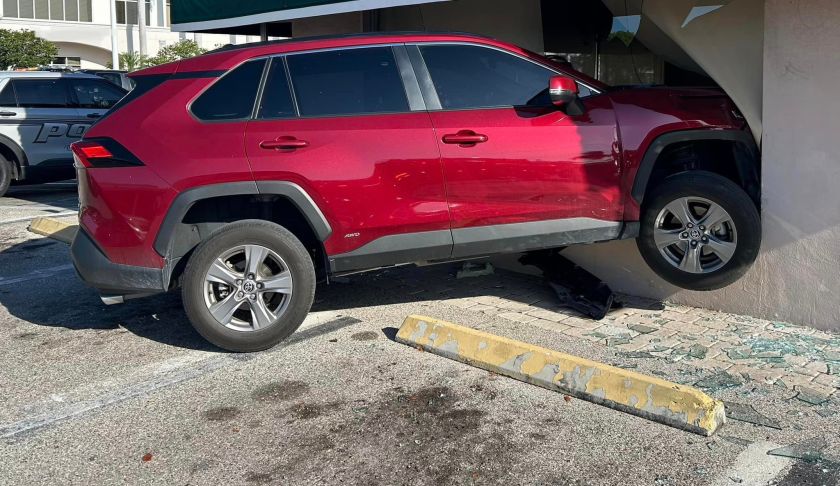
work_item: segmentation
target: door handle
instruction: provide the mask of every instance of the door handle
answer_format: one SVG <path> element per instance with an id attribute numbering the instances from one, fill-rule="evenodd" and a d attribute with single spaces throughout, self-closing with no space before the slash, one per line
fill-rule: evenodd
<path id="1" fill-rule="evenodd" d="M 9 111 L 0 111 L 0 116 L 8 117 L 11 116 L 15 116 L 17 113 Z"/>
<path id="2" fill-rule="evenodd" d="M 307 147 L 310 144 L 304 140 L 300 140 L 293 137 L 280 137 L 274 140 L 265 140 L 260 143 L 260 147 L 267 150 L 294 150 Z"/>
<path id="3" fill-rule="evenodd" d="M 102 116 L 102 114 L 98 113 L 88 113 L 86 116 L 89 118 L 98 118 Z"/>
<path id="4" fill-rule="evenodd" d="M 483 143 L 488 141 L 488 137 L 483 134 L 478 134 L 471 130 L 462 130 L 455 134 L 448 134 L 443 136 L 442 141 L 447 144 L 457 144 L 463 147 L 469 147 L 479 143 Z"/>

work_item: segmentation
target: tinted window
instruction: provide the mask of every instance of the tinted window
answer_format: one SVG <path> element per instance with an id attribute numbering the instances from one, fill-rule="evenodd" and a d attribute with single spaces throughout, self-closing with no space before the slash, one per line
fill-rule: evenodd
<path id="1" fill-rule="evenodd" d="M 516 56 L 493 49 L 475 46 L 442 45 L 420 47 L 422 53 L 438 94 L 443 109 L 463 109 L 504 106 L 549 105 L 548 86 L 549 80 L 555 73 L 548 69 Z"/>
<path id="2" fill-rule="evenodd" d="M 296 116 L 287 78 L 285 67 L 282 59 L 278 58 L 272 61 L 266 81 L 260 106 L 258 112 L 258 117 L 263 118 L 287 118 Z"/>
<path id="3" fill-rule="evenodd" d="M 56 78 L 50 79 L 12 80 L 16 92 L 18 104 L 22 108 L 65 108 L 70 106 L 70 104 L 64 80 Z"/>
<path id="4" fill-rule="evenodd" d="M 0 106 L 5 107 L 16 107 L 17 105 L 14 90 L 11 82 L 8 82 L 2 91 L 0 91 Z"/>
<path id="5" fill-rule="evenodd" d="M 336 115 L 403 112 L 410 111 L 402 81 L 390 46 L 347 50 L 341 50 L 288 56 L 287 60 L 301 116 L 321 116 Z"/>
<path id="6" fill-rule="evenodd" d="M 125 94 L 126 92 L 106 81 L 82 79 L 76 79 L 71 81 L 71 86 L 79 107 L 93 109 L 108 109 L 114 106 Z"/>
<path id="7" fill-rule="evenodd" d="M 204 120 L 232 120 L 249 118 L 252 112 L 259 84 L 266 60 L 262 59 L 255 61 L 247 62 L 220 78 L 192 104 L 191 111 L 198 118 Z"/>

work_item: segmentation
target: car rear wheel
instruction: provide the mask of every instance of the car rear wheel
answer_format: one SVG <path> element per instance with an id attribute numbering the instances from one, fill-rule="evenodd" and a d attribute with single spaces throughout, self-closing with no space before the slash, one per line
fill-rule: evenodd
<path id="1" fill-rule="evenodd" d="M 314 297 L 315 281 L 314 265 L 305 248 L 291 232 L 276 224 L 259 220 L 246 220 L 227 225 L 214 233 L 196 249 L 185 270 L 182 294 L 186 313 L 196 330 L 210 342 L 224 349 L 237 352 L 251 352 L 270 348 L 287 338 L 300 326 L 310 309 Z"/>
<path id="2" fill-rule="evenodd" d="M 4 196 L 8 189 L 10 185 L 12 178 L 12 167 L 11 162 L 0 156 L 0 197 Z"/>
<path id="3" fill-rule="evenodd" d="M 637 243 L 643 258 L 656 273 L 670 283 L 691 290 L 713 290 L 727 286 L 741 277 L 756 259 L 760 245 L 761 229 L 759 213 L 754 203 L 742 188 L 720 175 L 703 171 L 694 171 L 669 176 L 646 197 L 642 209 L 640 233 Z"/>

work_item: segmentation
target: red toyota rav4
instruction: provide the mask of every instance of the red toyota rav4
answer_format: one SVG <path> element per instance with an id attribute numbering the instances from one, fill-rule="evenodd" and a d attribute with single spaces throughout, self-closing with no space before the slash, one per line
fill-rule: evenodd
<path id="1" fill-rule="evenodd" d="M 202 56 L 134 73 L 136 88 L 73 145 L 81 198 L 80 229 L 71 250 L 77 272 L 110 303 L 181 287 L 186 313 L 197 330 L 212 343 L 235 352 L 268 349 L 291 334 L 307 316 L 318 279 L 399 264 L 446 261 L 635 237 L 644 259 L 662 278 L 686 289 L 717 289 L 738 279 L 756 258 L 760 242 L 759 193 L 759 151 L 742 115 L 724 93 L 711 89 L 613 88 L 528 51 L 495 40 L 460 34 L 370 34 L 273 42 L 223 48 Z"/>

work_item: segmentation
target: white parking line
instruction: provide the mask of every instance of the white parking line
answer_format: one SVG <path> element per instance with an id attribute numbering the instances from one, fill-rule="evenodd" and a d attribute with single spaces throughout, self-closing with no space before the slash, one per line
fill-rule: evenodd
<path id="1" fill-rule="evenodd" d="M 24 282 L 32 280 L 47 278 L 73 269 L 73 264 L 67 264 L 46 269 L 34 270 L 25 276 L 13 277 L 0 277 L 0 287 Z"/>
<path id="2" fill-rule="evenodd" d="M 47 216 L 52 217 L 61 217 L 66 216 L 77 215 L 79 211 L 69 211 L 65 212 L 46 214 L 42 214 L 24 217 L 7 220 L 0 221 L 0 225 L 34 220 L 35 218 Z"/>
<path id="3" fill-rule="evenodd" d="M 779 474 L 794 462 L 791 458 L 768 455 L 767 452 L 781 446 L 768 442 L 756 442 L 747 447 L 735 460 L 733 464 L 712 483 L 713 486 L 766 486 L 775 480 Z"/>
<path id="4" fill-rule="evenodd" d="M 0 211 L 9 210 L 20 210 L 43 211 L 52 211 L 65 212 L 71 209 L 70 208 L 59 206 L 50 205 L 42 204 L 22 204 L 20 205 L 0 205 Z"/>
<path id="5" fill-rule="evenodd" d="M 72 396 L 81 393 L 71 391 L 62 396 L 51 395 L 47 401 L 23 407 L 22 410 L 32 410 L 26 417 L 18 421 L 0 426 L 0 438 L 10 438 L 55 424 L 107 406 L 117 404 L 127 400 L 147 396 L 153 392 L 198 378 L 235 363 L 260 359 L 265 359 L 273 353 L 301 341 L 320 335 L 330 333 L 361 322 L 349 317 L 343 317 L 336 311 L 312 312 L 299 330 L 286 341 L 266 352 L 250 354 L 220 354 L 208 352 L 194 351 L 188 354 L 149 365 L 132 374 L 143 379 L 115 387 L 112 380 L 99 384 L 83 386 L 87 390 L 108 390 L 94 395 L 66 402 L 64 396 Z"/>

